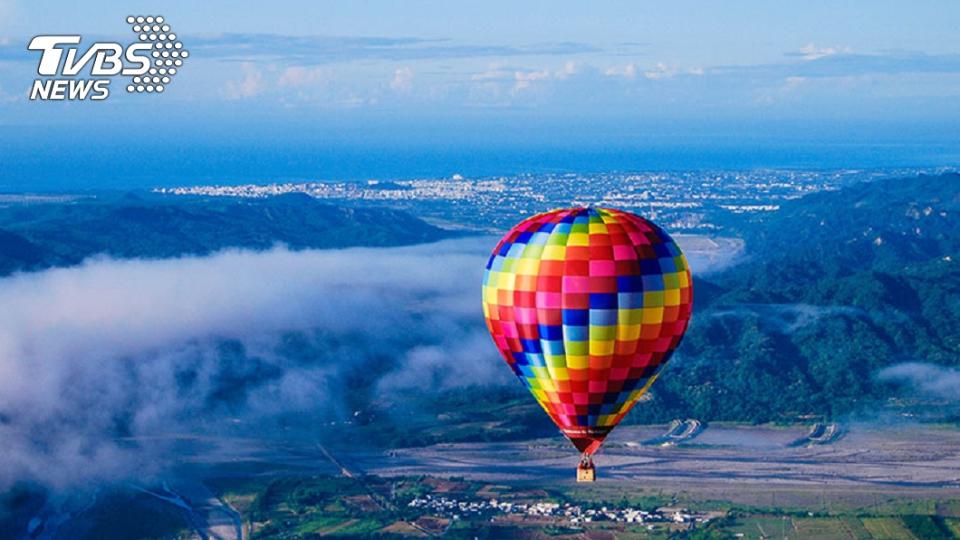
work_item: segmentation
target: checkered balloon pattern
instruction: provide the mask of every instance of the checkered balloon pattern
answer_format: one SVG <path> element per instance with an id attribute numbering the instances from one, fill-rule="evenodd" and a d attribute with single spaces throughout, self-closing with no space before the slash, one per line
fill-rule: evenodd
<path id="1" fill-rule="evenodd" d="M 650 387 L 680 341 L 688 325 L 692 304 L 692 280 L 687 261 L 674 241 L 664 231 L 646 219 L 624 211 L 593 207 L 555 210 L 528 218 L 509 231 L 496 247 L 487 264 L 483 282 L 483 307 L 488 329 L 507 363 L 563 432 L 582 453 L 594 454 L 605 438 Z"/>

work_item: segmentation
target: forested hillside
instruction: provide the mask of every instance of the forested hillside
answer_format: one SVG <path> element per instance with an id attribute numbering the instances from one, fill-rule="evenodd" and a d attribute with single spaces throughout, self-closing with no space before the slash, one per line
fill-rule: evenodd
<path id="1" fill-rule="evenodd" d="M 638 422 L 676 416 L 755 421 L 788 419 L 807 414 L 837 416 L 875 405 L 901 390 L 894 384 L 877 379 L 879 369 L 903 362 L 924 362 L 953 366 L 960 364 L 960 174 L 861 183 L 836 192 L 817 193 L 791 202 L 761 219 L 731 225 L 747 242 L 747 261 L 699 285 L 693 323 L 676 357 L 654 389 L 654 405 L 638 407 L 632 418 Z"/>
<path id="2" fill-rule="evenodd" d="M 160 258 L 191 254 L 204 254 L 230 247 L 261 249 L 280 243 L 296 248 L 330 248 L 354 246 L 392 246 L 419 243 L 447 237 L 450 233 L 426 223 L 405 212 L 381 208 L 348 208 L 326 204 L 306 195 L 292 194 L 262 199 L 220 198 L 166 198 L 128 194 L 86 198 L 68 202 L 17 204 L 0 207 L 0 276 L 19 270 L 35 270 L 49 267 L 73 265 L 92 255 L 104 254 L 122 258 Z"/>

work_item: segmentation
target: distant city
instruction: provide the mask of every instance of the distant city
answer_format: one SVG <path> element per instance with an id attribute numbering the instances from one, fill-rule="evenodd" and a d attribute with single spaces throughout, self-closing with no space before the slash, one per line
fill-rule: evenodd
<path id="1" fill-rule="evenodd" d="M 261 198 L 291 193 L 301 193 L 339 204 L 385 206 L 407 210 L 435 224 L 450 228 L 497 231 L 512 225 L 518 215 L 531 214 L 553 208 L 575 205 L 610 206 L 634 211 L 659 223 L 674 232 L 708 234 L 722 228 L 723 217 L 732 214 L 762 213 L 777 210 L 782 202 L 816 191 L 833 190 L 858 181 L 915 174 L 917 169 L 846 169 L 826 171 L 780 170 L 619 173 L 585 174 L 525 174 L 513 176 L 468 178 L 458 175 L 443 179 L 343 181 L 312 181 L 235 185 L 207 185 L 153 189 L 155 193 L 172 195 Z"/>

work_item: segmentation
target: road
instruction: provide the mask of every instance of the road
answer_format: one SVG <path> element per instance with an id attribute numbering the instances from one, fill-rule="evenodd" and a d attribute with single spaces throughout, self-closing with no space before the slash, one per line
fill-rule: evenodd
<path id="1" fill-rule="evenodd" d="M 332 464 L 340 470 L 340 475 L 360 481 L 366 491 L 373 501 L 383 510 L 388 510 L 396 513 L 397 509 L 393 503 L 383 497 L 374 490 L 369 487 L 363 480 L 363 471 L 354 472 L 344 464 L 322 444 L 317 444 L 318 448 L 325 458 L 329 460 Z M 427 536 L 434 536 L 434 534 L 421 527 L 417 524 L 412 522 L 407 522 L 408 525 Z M 325 531 L 323 534 L 329 534 L 343 527 L 347 526 L 347 524 L 342 524 L 333 529 Z"/>

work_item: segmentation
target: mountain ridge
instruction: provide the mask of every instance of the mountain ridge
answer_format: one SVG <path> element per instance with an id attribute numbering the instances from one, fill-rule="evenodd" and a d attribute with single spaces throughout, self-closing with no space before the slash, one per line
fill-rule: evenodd
<path id="1" fill-rule="evenodd" d="M 77 264 L 88 257 L 101 254 L 122 258 L 159 258 L 186 255 L 201 255 L 228 248 L 265 249 L 277 244 L 284 244 L 294 249 L 365 246 L 376 247 L 407 245 L 443 239 L 457 234 L 429 224 L 401 210 L 382 208 L 350 208 L 323 203 L 305 195 L 291 194 L 262 199 L 143 197 L 136 193 L 117 196 L 87 198 L 69 203 L 12 205 L 0 208 L 0 275 Z"/>

